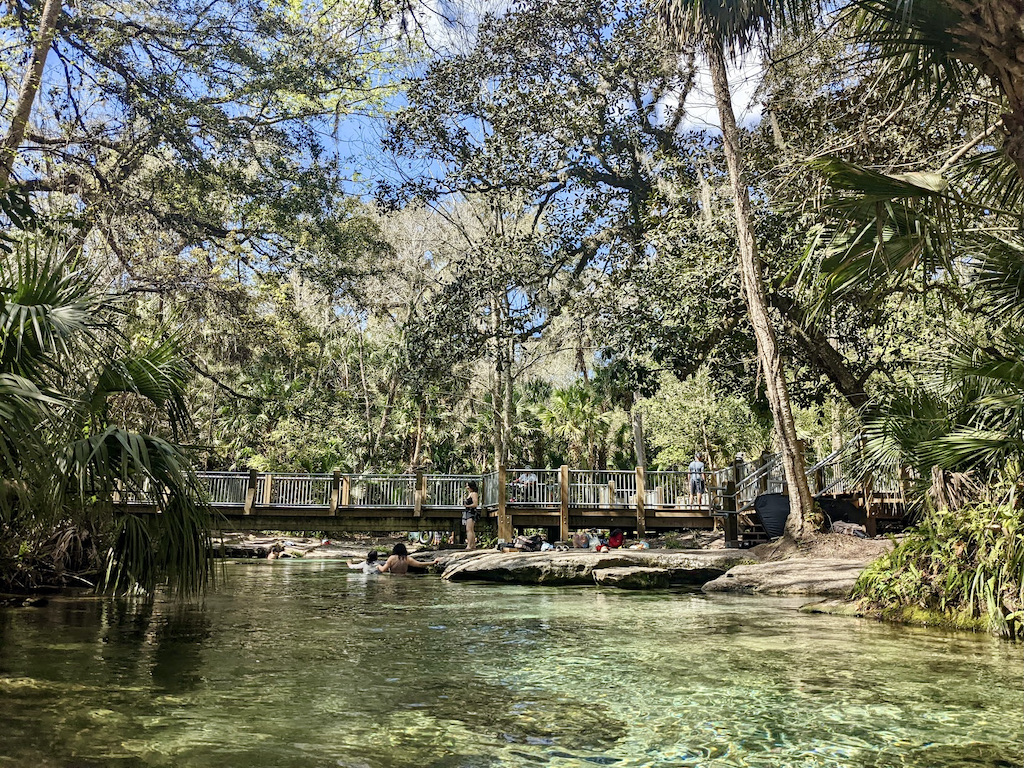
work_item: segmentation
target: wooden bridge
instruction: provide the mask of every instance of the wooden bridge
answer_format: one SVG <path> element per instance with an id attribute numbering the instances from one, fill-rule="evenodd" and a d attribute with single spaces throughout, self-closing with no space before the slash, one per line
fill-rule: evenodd
<path id="1" fill-rule="evenodd" d="M 618 528 L 644 536 L 648 531 L 712 528 L 720 518 L 730 546 L 739 546 L 757 536 L 748 515 L 758 494 L 786 492 L 779 456 L 764 454 L 753 462 L 738 458 L 731 465 L 704 473 L 706 492 L 696 500 L 690 497 L 690 476 L 688 471 L 609 470 L 505 468 L 484 475 L 402 474 L 332 474 L 237 472 L 197 472 L 204 494 L 223 525 L 249 529 L 342 532 L 460 531 L 466 483 L 474 480 L 480 487 L 481 517 L 495 521 L 500 539 L 511 540 L 515 528 L 547 528 L 550 540 L 566 540 L 575 529 Z M 864 511 L 864 523 L 873 536 L 877 520 L 903 516 L 903 488 L 857 472 L 854 452 L 845 447 L 811 466 L 807 472 L 813 493 L 820 498 L 846 498 Z M 127 505 L 140 512 L 156 512 L 151 493 L 115 494 L 115 503 Z"/>

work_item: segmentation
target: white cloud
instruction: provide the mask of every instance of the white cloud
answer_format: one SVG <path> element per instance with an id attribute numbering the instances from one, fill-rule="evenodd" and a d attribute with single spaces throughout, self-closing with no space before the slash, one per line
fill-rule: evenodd
<path id="1" fill-rule="evenodd" d="M 759 53 L 750 52 L 729 68 L 728 75 L 737 121 L 740 125 L 752 126 L 757 124 L 761 117 L 761 103 L 755 99 L 755 95 L 763 77 L 763 63 Z M 709 68 L 704 60 L 698 59 L 695 83 L 684 102 L 685 116 L 682 123 L 683 130 L 703 130 L 720 131 L 719 118 Z M 677 108 L 679 93 L 663 97 L 659 105 L 659 111 Z"/>

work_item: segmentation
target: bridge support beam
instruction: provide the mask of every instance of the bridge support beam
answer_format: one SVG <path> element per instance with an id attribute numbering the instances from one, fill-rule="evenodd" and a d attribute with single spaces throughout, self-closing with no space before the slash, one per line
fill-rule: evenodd
<path id="1" fill-rule="evenodd" d="M 416 518 L 421 517 L 425 493 L 425 478 L 422 470 L 415 470 L 414 493 L 414 508 L 413 513 Z"/>
<path id="2" fill-rule="evenodd" d="M 251 515 L 256 498 L 258 479 L 258 472 L 254 469 L 250 469 L 248 477 L 247 487 L 244 505 L 244 515 Z"/>
<path id="3" fill-rule="evenodd" d="M 338 510 L 340 498 L 341 486 L 341 471 L 336 469 L 332 474 L 329 508 L 329 515 L 334 516 L 338 515 Z"/>
<path id="4" fill-rule="evenodd" d="M 735 480 L 729 480 L 726 484 L 723 500 L 724 524 L 726 548 L 738 548 L 740 544 L 739 539 L 739 517 L 737 509 L 737 485 Z"/>
<path id="5" fill-rule="evenodd" d="M 272 474 L 268 472 L 264 479 L 264 483 L 262 503 L 263 505 L 268 507 L 271 505 L 272 495 Z"/>

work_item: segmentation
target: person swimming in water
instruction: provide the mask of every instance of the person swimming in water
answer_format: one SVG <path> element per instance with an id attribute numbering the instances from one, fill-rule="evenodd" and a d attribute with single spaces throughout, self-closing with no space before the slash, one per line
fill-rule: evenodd
<path id="1" fill-rule="evenodd" d="M 365 574 L 376 574 L 380 573 L 379 568 L 380 564 L 378 560 L 378 552 L 372 549 L 367 555 L 366 559 L 362 561 L 348 561 L 348 568 L 355 570 L 361 570 Z"/>
<path id="2" fill-rule="evenodd" d="M 408 571 L 410 567 L 415 568 L 426 568 L 439 562 L 436 558 L 429 562 L 420 562 L 410 557 L 406 547 L 403 543 L 399 542 L 394 545 L 392 553 L 383 566 L 378 566 L 379 573 L 389 573 L 395 575 L 405 575 Z"/>

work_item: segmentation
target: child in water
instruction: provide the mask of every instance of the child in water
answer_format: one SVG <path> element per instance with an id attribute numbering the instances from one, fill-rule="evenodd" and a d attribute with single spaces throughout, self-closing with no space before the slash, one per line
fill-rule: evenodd
<path id="1" fill-rule="evenodd" d="M 379 573 L 379 569 L 378 554 L 376 550 L 371 550 L 364 561 L 349 561 L 348 568 L 355 570 L 361 570 L 365 574 L 375 574 Z"/>

